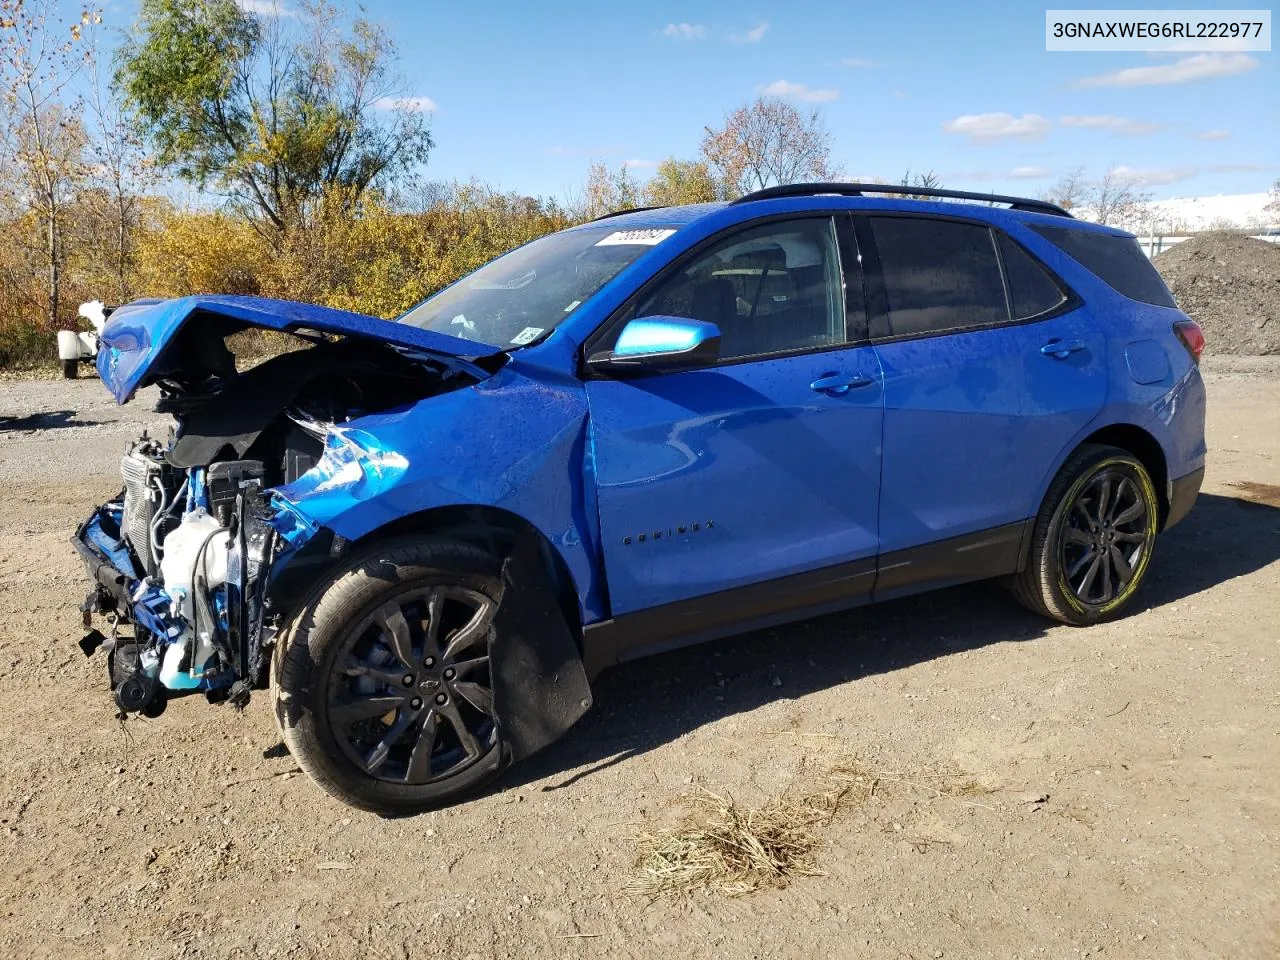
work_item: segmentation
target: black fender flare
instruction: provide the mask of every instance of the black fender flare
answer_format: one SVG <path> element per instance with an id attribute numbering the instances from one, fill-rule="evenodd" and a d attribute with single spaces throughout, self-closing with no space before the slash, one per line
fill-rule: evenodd
<path id="1" fill-rule="evenodd" d="M 495 719 L 513 761 L 532 755 L 562 736 L 592 706 L 593 698 L 580 647 L 581 637 L 566 618 L 552 574 L 543 537 L 533 526 L 527 526 L 517 533 L 501 566 L 502 596 L 493 624 L 494 636 L 490 659 Z M 343 563 L 348 551 L 335 548 L 336 536 L 324 527 L 280 568 L 271 572 L 266 594 L 270 613 L 286 622 L 315 585 Z"/>
<path id="2" fill-rule="evenodd" d="M 567 622 L 545 561 L 541 536 L 529 526 L 517 536 L 502 566 L 503 596 L 493 623 L 495 634 L 490 653 L 495 719 L 514 761 L 524 759 L 558 739 L 588 711 L 594 701 L 581 654 L 579 639 Z"/>

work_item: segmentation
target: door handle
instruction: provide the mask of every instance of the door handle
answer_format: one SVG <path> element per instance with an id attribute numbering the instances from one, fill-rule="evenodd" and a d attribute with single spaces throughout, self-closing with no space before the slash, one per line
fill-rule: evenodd
<path id="1" fill-rule="evenodd" d="M 870 378 L 859 374 L 844 374 L 832 372 L 825 374 L 810 384 L 810 389 L 816 392 L 821 392 L 833 396 L 839 396 L 845 394 L 852 388 L 868 385 L 872 382 Z"/>
<path id="2" fill-rule="evenodd" d="M 1072 353 L 1087 349 L 1086 343 L 1079 340 L 1063 340 L 1055 337 L 1040 348 L 1041 354 L 1058 359 L 1065 359 Z"/>

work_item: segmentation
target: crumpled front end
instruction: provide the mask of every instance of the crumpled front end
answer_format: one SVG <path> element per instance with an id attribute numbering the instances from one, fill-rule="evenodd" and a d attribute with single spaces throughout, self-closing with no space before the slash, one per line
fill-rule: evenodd
<path id="1" fill-rule="evenodd" d="M 177 302 L 122 311 L 104 378 L 122 402 L 150 381 L 160 386 L 158 410 L 174 415 L 175 431 L 164 441 L 143 436 L 126 450 L 119 465 L 124 488 L 118 497 L 92 511 L 72 539 L 94 582 L 83 608 L 87 630 L 96 612 L 105 622 L 81 641 L 87 655 L 105 645 L 116 702 L 122 712 L 158 713 L 171 697 L 197 692 L 241 706 L 265 677 L 268 654 L 301 583 L 313 581 L 341 551 L 339 539 L 275 491 L 303 478 L 350 501 L 396 474 L 405 460 L 359 429 L 359 420 L 374 413 L 408 408 L 429 398 L 476 384 L 490 374 L 467 358 L 432 351 L 397 330 L 397 340 L 373 339 L 366 330 L 336 329 L 331 316 L 315 308 L 282 309 L 273 323 L 256 323 L 242 303 L 233 310 L 205 300 L 199 317 Z M 224 339 L 247 323 L 277 329 L 304 322 L 348 336 L 307 336 L 304 346 L 247 369 L 238 369 Z M 369 320 L 373 332 L 396 325 Z"/>
<path id="2" fill-rule="evenodd" d="M 256 461 L 231 461 L 180 471 L 167 467 L 154 440 L 135 443 L 121 461 L 126 487 L 119 498 L 94 509 L 72 539 L 94 582 L 83 608 L 87 628 L 96 612 L 105 619 L 108 635 L 93 629 L 81 644 L 87 654 L 105 643 L 112 689 L 120 711 L 158 715 L 169 698 L 196 692 L 242 706 L 264 675 L 265 657 L 277 630 L 267 594 L 275 572 L 287 567 L 291 555 L 314 535 L 315 529 L 290 510 L 281 512 L 262 486 L 263 465 Z"/>

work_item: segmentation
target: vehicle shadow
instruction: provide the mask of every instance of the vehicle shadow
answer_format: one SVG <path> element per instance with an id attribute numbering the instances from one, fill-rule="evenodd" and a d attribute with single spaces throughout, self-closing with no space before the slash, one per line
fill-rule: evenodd
<path id="1" fill-rule="evenodd" d="M 67 410 L 40 412 L 21 417 L 7 416 L 0 416 L 0 431 L 20 431 L 47 430 L 70 427 L 93 426 L 99 425 L 98 421 L 79 420 L 75 411 Z"/>
<path id="2" fill-rule="evenodd" d="M 620 666 L 602 675 L 594 684 L 595 707 L 563 739 L 508 771 L 495 788 L 508 789 L 550 778 L 541 791 L 562 789 L 599 770 L 628 761 L 708 723 L 782 699 L 792 699 L 865 677 L 997 643 L 1034 641 L 1054 624 L 1021 608 L 1006 591 L 993 584 L 973 584 L 898 600 L 674 651 Z M 1215 585 L 1252 572 L 1280 559 L 1280 508 L 1263 503 L 1219 495 L 1201 495 L 1192 514 L 1158 540 L 1148 580 L 1140 592 L 1133 613 L 1179 601 Z M 556 773 L 577 771 L 557 781 Z"/>

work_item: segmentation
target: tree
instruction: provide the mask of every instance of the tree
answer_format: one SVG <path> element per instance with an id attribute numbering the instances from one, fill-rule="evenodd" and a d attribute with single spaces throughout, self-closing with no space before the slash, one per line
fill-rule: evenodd
<path id="1" fill-rule="evenodd" d="M 135 33 L 122 48 L 116 78 L 139 117 L 161 165 L 200 187 L 218 189 L 276 244 L 323 199 L 353 211 L 367 189 L 389 184 L 424 161 L 432 144 L 422 98 L 405 97 L 394 67 L 397 52 L 383 29 L 360 17 L 344 30 L 335 7 L 323 2 L 305 4 L 298 18 L 254 14 L 231 0 L 143 0 Z"/>
<path id="2" fill-rule="evenodd" d="M 698 160 L 679 160 L 671 156 L 660 163 L 654 174 L 644 185 L 641 191 L 646 205 L 665 206 L 709 202 L 718 199 L 721 192 L 720 187 L 707 162 Z"/>
<path id="3" fill-rule="evenodd" d="M 608 213 L 640 206 L 641 188 L 625 164 L 612 171 L 601 161 L 592 161 L 588 169 L 587 181 L 581 194 L 569 202 L 569 213 L 573 220 L 582 221 L 594 219 Z"/>
<path id="4" fill-rule="evenodd" d="M 1089 178 L 1083 167 L 1076 167 L 1064 173 L 1053 187 L 1041 194 L 1041 198 L 1057 204 L 1067 210 L 1077 210 L 1087 219 L 1106 225 L 1121 225 L 1130 224 L 1141 215 L 1143 207 L 1150 199 L 1150 194 L 1140 189 L 1140 181 L 1113 164 L 1099 178 Z"/>
<path id="5" fill-rule="evenodd" d="M 96 237 L 109 237 L 108 243 L 90 244 L 97 260 L 104 263 L 114 283 L 114 301 L 121 304 L 131 299 L 133 271 L 138 233 L 141 225 L 145 191 L 155 183 L 153 166 L 145 155 L 136 117 L 129 112 L 115 83 L 101 68 L 104 61 L 98 52 L 95 33 L 86 45 L 86 65 L 88 85 L 88 112 L 94 123 L 94 135 L 88 140 L 88 153 L 94 160 L 92 180 L 96 189 L 83 191 L 82 199 L 94 224 Z"/>
<path id="6" fill-rule="evenodd" d="M 1078 166 L 1064 173 L 1053 187 L 1041 194 L 1041 199 L 1054 203 L 1068 211 L 1081 205 L 1085 200 L 1089 185 L 1084 168 Z"/>
<path id="7" fill-rule="evenodd" d="M 770 186 L 811 180 L 820 181 L 833 179 L 838 174 L 831 160 L 831 138 L 817 109 L 804 114 L 785 101 L 777 98 L 760 97 L 750 104 L 739 108 L 727 117 L 721 129 L 706 127 L 700 155 L 718 177 L 723 198 L 727 198 Z"/>
<path id="8" fill-rule="evenodd" d="M 1106 172 L 1089 186 L 1086 192 L 1085 200 L 1095 222 L 1105 225 L 1126 225 L 1139 217 L 1144 206 L 1150 199 L 1150 194 L 1139 190 L 1137 180 L 1125 175 L 1113 164 Z"/>
<path id="9" fill-rule="evenodd" d="M 1270 191 L 1270 197 L 1269 202 L 1263 208 L 1265 212 L 1280 215 L 1280 178 L 1273 185 Z"/>
<path id="10" fill-rule="evenodd" d="M 84 162 L 85 132 L 79 118 L 81 104 L 77 98 L 64 99 L 86 62 L 81 47 L 85 30 L 100 22 L 100 18 L 85 11 L 74 23 L 57 19 L 53 0 L 0 0 L 0 95 L 5 103 L 2 158 L 12 177 L 13 211 L 19 221 L 33 225 L 35 257 L 42 275 L 44 322 L 50 330 L 58 327 L 66 251 L 65 237 L 71 201 L 88 173 Z"/>
<path id="11" fill-rule="evenodd" d="M 913 176 L 909 167 L 898 182 L 898 186 L 907 187 L 911 186 L 928 189 L 939 189 L 942 185 L 941 178 L 932 170 L 922 173 L 918 173 Z M 904 198 L 919 199 L 928 199 L 928 197 L 917 194 L 901 194 Z"/>

